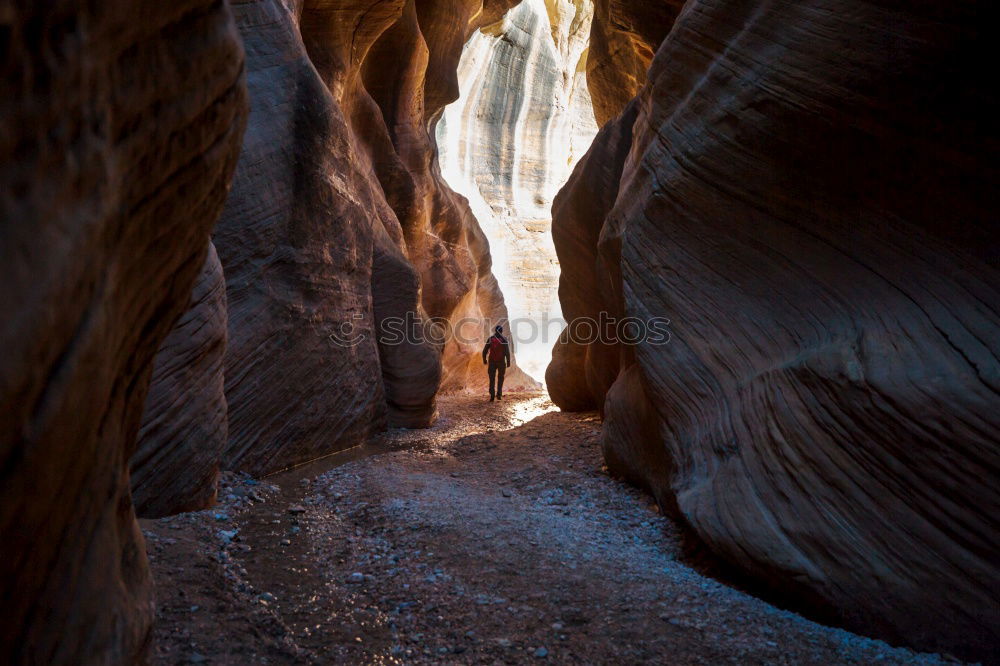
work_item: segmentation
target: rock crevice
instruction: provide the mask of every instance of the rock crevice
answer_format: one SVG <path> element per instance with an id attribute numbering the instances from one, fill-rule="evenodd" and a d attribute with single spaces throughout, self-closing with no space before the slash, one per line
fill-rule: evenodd
<path id="1" fill-rule="evenodd" d="M 557 294 L 559 266 L 550 235 L 552 199 L 592 140 L 596 128 L 586 83 L 587 44 L 593 7 L 589 0 L 543 2 L 539 0 L 524 0 L 501 20 L 471 35 L 457 67 L 461 97 L 446 108 L 436 128 L 440 167 L 449 184 L 463 193 L 490 240 L 494 272 L 506 298 L 511 328 L 520 364 L 533 376 L 541 380 L 554 338 L 559 334 L 561 315 Z"/>

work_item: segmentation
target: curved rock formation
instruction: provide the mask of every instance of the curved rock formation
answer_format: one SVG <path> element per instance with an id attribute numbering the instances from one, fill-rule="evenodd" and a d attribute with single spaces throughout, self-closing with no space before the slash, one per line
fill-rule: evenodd
<path id="1" fill-rule="evenodd" d="M 227 436 L 227 407 L 224 395 L 223 362 L 226 344 L 227 322 L 225 290 L 222 268 L 213 244 L 209 243 L 207 256 L 191 296 L 189 306 L 161 345 L 157 353 L 136 448 L 130 463 L 132 500 L 139 517 L 157 517 L 206 508 L 214 504 L 221 459 Z"/>
<path id="2" fill-rule="evenodd" d="M 541 379 L 562 317 L 556 291 L 559 269 L 550 233 L 552 199 L 590 143 L 597 130 L 586 85 L 587 43 L 593 8 L 589 0 L 523 1 L 500 21 L 475 32 L 465 46 L 458 70 L 461 97 L 446 108 L 435 130 L 441 168 L 450 185 L 467 196 L 478 220 L 491 240 L 490 249 L 497 279 L 505 296 L 520 366 L 533 376 Z"/>
<path id="3" fill-rule="evenodd" d="M 500 18 L 508 4 L 466 0 L 420 4 L 398 0 L 370 6 L 308 0 L 291 6 L 279 0 L 236 2 L 232 7 L 247 47 L 251 110 L 247 136 L 229 200 L 214 235 L 226 276 L 229 307 L 229 344 L 226 360 L 226 394 L 230 407 L 226 465 L 261 474 L 354 445 L 386 425 L 425 426 L 435 418 L 434 397 L 439 388 L 465 388 L 472 373 L 483 382 L 479 351 L 492 323 L 508 318 L 502 296 L 491 271 L 488 243 L 464 199 L 450 191 L 438 173 L 430 127 L 443 106 L 457 96 L 456 69 L 463 42 L 474 29 Z M 468 341 L 444 335 L 464 320 Z"/>
<path id="4" fill-rule="evenodd" d="M 247 51 L 247 79 L 251 108 L 243 147 L 232 190 L 213 237 L 226 275 L 229 331 L 225 368 L 225 392 L 229 407 L 229 441 L 226 452 L 226 467 L 259 473 L 272 470 L 354 444 L 385 424 L 385 401 L 374 334 L 371 289 L 375 231 L 386 206 L 375 197 L 366 174 L 355 165 L 358 160 L 346 119 L 332 94 L 305 52 L 296 16 L 279 0 L 234 2 L 232 8 Z"/>
<path id="5" fill-rule="evenodd" d="M 129 493 L 128 461 L 140 423 L 155 352 L 186 305 L 205 257 L 209 231 L 223 203 L 238 151 L 245 110 L 242 50 L 226 3 L 181 0 L 169 3 L 7 3 L 2 10 L 4 96 L 0 102 L 0 290 L 5 314 L 0 334 L 0 532 L 3 540 L 0 579 L 4 621 L 0 625 L 0 662 L 7 664 L 135 663 L 143 660 L 153 616 L 151 581 Z"/>
<path id="6" fill-rule="evenodd" d="M 1000 303 L 992 160 L 996 130 L 976 121 L 996 114 L 998 100 L 969 65 L 988 57 L 986 34 L 975 2 L 905 4 L 838 0 L 751 2 L 693 0 L 686 5 L 652 63 L 647 83 L 631 106 L 605 128 L 557 201 L 554 230 L 563 271 L 564 311 L 608 308 L 632 316 L 669 318 L 673 337 L 667 345 L 557 348 L 548 376 L 553 398 L 570 408 L 603 403 L 606 415 L 604 444 L 610 467 L 647 486 L 717 554 L 771 588 L 856 630 L 915 646 L 980 659 L 998 659 L 998 530 L 1000 445 Z"/>
<path id="7" fill-rule="evenodd" d="M 512 1 L 493 2 L 406 3 L 399 20 L 379 37 L 362 65 L 359 98 L 374 101 L 385 127 L 379 131 L 365 124 L 363 117 L 355 113 L 355 134 L 364 137 L 380 184 L 401 228 L 407 255 L 421 277 L 421 307 L 446 335 L 440 341 L 429 328 L 426 335 L 437 343 L 443 343 L 441 390 L 463 389 L 485 381 L 479 353 L 492 325 L 508 320 L 504 299 L 493 273 L 489 244 L 467 201 L 447 187 L 439 172 L 432 129 L 444 106 L 458 96 L 456 69 L 465 39 L 482 24 L 498 21 Z M 520 373 L 515 364 L 509 376 L 511 388 L 534 384 Z"/>
<path id="8" fill-rule="evenodd" d="M 687 0 L 661 0 L 657 2 L 638 2 L 626 0 L 594 0 L 594 18 L 590 35 L 590 56 L 587 61 L 587 80 L 597 124 L 602 127 L 621 112 L 631 98 L 636 96 L 645 82 L 646 74 L 654 54 Z"/>
<path id="9" fill-rule="evenodd" d="M 621 354 L 628 351 L 618 348 L 612 335 L 592 341 L 582 322 L 600 322 L 602 312 L 618 317 L 623 314 L 618 265 L 618 245 L 612 244 L 602 247 L 601 240 L 605 230 L 605 218 L 616 201 L 622 169 L 631 149 L 632 131 L 638 105 L 632 102 L 615 122 L 605 125 L 598 134 L 591 149 L 584 157 L 556 198 L 553 207 L 553 238 L 562 269 L 558 292 L 564 315 L 570 323 L 553 349 L 552 361 L 546 371 L 546 385 L 552 400 L 563 409 L 578 410 L 602 409 L 605 394 L 618 375 Z"/>

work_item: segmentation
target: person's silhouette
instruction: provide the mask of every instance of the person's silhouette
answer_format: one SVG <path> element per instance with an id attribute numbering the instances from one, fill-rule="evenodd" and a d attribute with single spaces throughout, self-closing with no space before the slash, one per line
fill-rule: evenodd
<path id="1" fill-rule="evenodd" d="M 510 364 L 510 354 L 508 341 L 502 336 L 502 325 L 496 325 L 494 334 L 487 340 L 482 352 L 483 363 L 488 365 L 490 400 L 502 399 L 502 391 L 506 369 Z M 494 389 L 495 379 L 497 384 Z"/>

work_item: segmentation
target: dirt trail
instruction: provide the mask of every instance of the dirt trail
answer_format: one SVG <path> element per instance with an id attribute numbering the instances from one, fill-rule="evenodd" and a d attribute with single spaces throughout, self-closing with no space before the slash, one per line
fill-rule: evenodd
<path id="1" fill-rule="evenodd" d="M 466 395 L 441 399 L 442 418 L 433 429 L 391 432 L 373 443 L 260 482 L 228 475 L 218 509 L 143 523 L 158 588 L 158 624 L 154 641 L 155 663 L 513 663 L 826 664 L 849 663 L 933 664 L 945 661 L 819 625 L 704 577 L 679 561 L 681 549 L 676 526 L 658 514 L 647 496 L 605 475 L 598 445 L 597 415 L 558 413 L 544 396 L 524 396 L 493 405 Z"/>

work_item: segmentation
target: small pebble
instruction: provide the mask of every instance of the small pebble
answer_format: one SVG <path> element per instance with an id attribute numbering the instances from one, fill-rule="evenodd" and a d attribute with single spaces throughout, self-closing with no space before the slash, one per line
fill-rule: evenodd
<path id="1" fill-rule="evenodd" d="M 234 529 L 232 530 L 219 530 L 217 533 L 217 538 L 225 544 L 231 543 L 233 539 L 237 536 L 238 530 Z"/>

